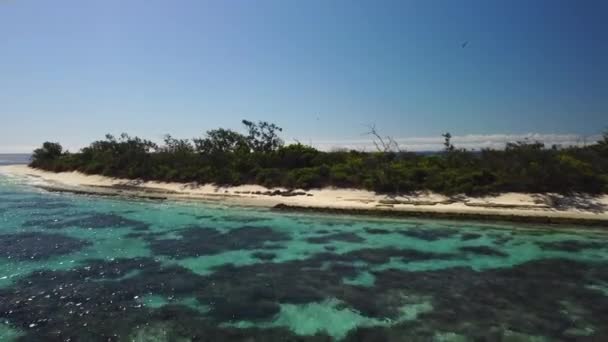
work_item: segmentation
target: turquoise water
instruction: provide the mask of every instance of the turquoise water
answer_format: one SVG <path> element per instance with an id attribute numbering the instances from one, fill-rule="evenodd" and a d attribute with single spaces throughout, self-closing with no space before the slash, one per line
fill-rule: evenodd
<path id="1" fill-rule="evenodd" d="M 130 200 L 43 192 L 20 179 L 0 176 L 0 341 L 335 341 L 503 341 L 608 340 L 608 235 L 601 230 L 536 226 L 430 220 L 399 220 L 304 214 L 287 214 L 264 210 L 195 203 Z"/>

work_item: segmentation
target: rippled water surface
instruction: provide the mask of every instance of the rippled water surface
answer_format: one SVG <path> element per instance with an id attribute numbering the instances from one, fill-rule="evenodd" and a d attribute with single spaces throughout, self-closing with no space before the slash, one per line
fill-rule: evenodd
<path id="1" fill-rule="evenodd" d="M 533 226 L 424 220 L 394 220 L 286 213 L 202 204 L 124 200 L 41 192 L 19 180 L 0 176 L 0 341 L 331 341 L 466 341 L 471 340 L 502 341 L 608 340 L 608 236 L 601 230 Z"/>

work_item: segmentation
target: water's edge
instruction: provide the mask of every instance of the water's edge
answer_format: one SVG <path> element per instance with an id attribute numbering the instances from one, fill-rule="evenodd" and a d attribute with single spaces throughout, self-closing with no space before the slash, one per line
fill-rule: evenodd
<path id="1" fill-rule="evenodd" d="M 600 219 L 588 219 L 564 217 L 538 216 L 506 214 L 486 214 L 461 212 L 457 213 L 453 212 L 422 211 L 408 210 L 373 209 L 360 209 L 340 208 L 318 207 L 309 207 L 283 204 L 279 204 L 273 207 L 274 210 L 288 212 L 311 212 L 326 213 L 338 215 L 348 215 L 378 217 L 407 218 L 420 218 L 469 221 L 481 221 L 485 222 L 489 221 L 511 223 L 515 222 L 522 223 L 554 225 L 576 225 L 580 226 L 601 228 L 603 229 L 608 228 L 608 221 Z"/>

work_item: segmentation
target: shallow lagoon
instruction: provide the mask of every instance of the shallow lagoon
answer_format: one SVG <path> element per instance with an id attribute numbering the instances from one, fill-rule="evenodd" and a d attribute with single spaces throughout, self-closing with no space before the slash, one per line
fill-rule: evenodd
<path id="1" fill-rule="evenodd" d="M 433 341 L 499 340 L 540 341 L 583 339 L 608 340 L 608 234 L 600 230 L 510 224 L 428 220 L 399 220 L 323 215 L 275 213 L 269 210 L 228 207 L 208 204 L 129 200 L 48 193 L 37 190 L 18 179 L 0 176 L 0 341 L 191 341 L 287 341 L 295 340 L 394 341 L 424 340 Z"/>

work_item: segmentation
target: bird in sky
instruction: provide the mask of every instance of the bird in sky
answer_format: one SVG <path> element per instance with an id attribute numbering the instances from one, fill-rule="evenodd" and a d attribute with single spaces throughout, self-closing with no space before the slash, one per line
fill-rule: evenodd
<path id="1" fill-rule="evenodd" d="M 461 46 L 462 48 L 466 48 L 466 46 L 467 46 L 469 42 L 467 41 L 466 41 L 462 43 Z"/>

